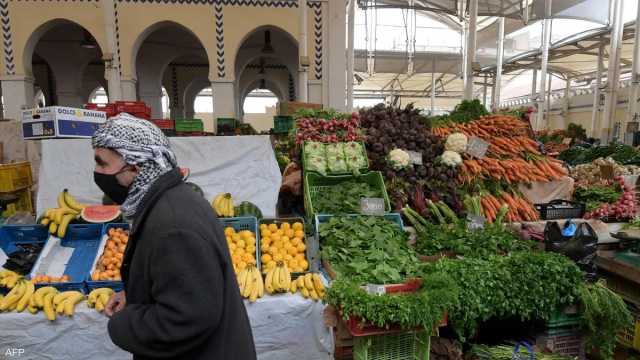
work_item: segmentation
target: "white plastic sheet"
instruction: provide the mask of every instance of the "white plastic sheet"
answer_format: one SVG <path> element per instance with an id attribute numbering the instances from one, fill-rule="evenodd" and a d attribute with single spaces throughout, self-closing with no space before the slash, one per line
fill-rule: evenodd
<path id="1" fill-rule="evenodd" d="M 21 359 L 55 360 L 62 359 L 74 360 L 78 359 L 129 360 L 132 356 L 112 343 L 107 331 L 107 318 L 94 310 L 87 308 L 84 302 L 79 305 L 73 318 L 60 317 L 54 322 L 47 321 L 44 314 L 16 313 L 0 313 L 0 355 L 4 355 L 8 349 L 23 349 Z M 324 326 L 323 315 L 324 307 L 322 303 L 304 299 L 300 296 L 289 294 L 259 299 L 256 303 L 246 305 L 252 328 L 255 345 L 259 360 L 326 360 L 333 359 L 334 342 L 332 332 Z"/>
<path id="2" fill-rule="evenodd" d="M 234 136 L 230 137 L 171 137 L 171 144 L 177 156 L 179 166 L 191 169 L 189 180 L 202 188 L 207 199 L 211 201 L 215 195 L 221 192 L 230 192 L 237 201 L 250 201 L 256 204 L 266 217 L 275 217 L 278 194 L 281 183 L 281 175 L 268 136 Z M 65 187 L 81 202 L 92 204 L 100 204 L 102 200 L 102 193 L 93 182 L 94 156 L 89 139 L 56 139 L 42 141 L 42 158 L 36 208 L 39 213 L 48 208 L 57 207 L 56 197 Z"/>

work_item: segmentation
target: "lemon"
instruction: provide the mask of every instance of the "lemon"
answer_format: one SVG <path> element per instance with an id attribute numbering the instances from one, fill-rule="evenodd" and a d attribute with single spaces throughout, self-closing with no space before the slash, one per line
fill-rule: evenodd
<path id="1" fill-rule="evenodd" d="M 305 236 L 304 232 L 300 230 L 294 232 L 294 237 L 301 238 L 299 239 L 303 239 Z"/>
<path id="2" fill-rule="evenodd" d="M 240 240 L 236 242 L 236 244 L 239 248 L 243 248 L 244 249 L 246 245 L 244 241 L 242 240 Z"/>
<path id="3" fill-rule="evenodd" d="M 274 232 L 278 231 L 278 226 L 275 224 L 269 224 L 268 227 L 269 231 Z"/>
<path id="4" fill-rule="evenodd" d="M 225 228 L 224 232 L 226 236 L 230 236 L 234 234 L 235 232 L 235 231 L 232 227 L 228 227 L 226 228 Z"/>
<path id="5" fill-rule="evenodd" d="M 287 222 L 283 222 L 281 226 L 282 231 L 283 230 L 287 230 L 291 228 L 291 225 Z"/>
<path id="6" fill-rule="evenodd" d="M 298 231 L 303 230 L 304 228 L 303 224 L 299 222 L 297 222 L 293 224 L 292 227 L 293 230 Z"/>

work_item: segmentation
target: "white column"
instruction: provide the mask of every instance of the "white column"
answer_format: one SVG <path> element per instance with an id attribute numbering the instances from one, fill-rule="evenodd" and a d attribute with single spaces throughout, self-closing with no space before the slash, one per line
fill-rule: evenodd
<path id="1" fill-rule="evenodd" d="M 466 61 L 466 82 L 464 88 L 464 99 L 469 100 L 473 99 L 473 64 L 475 60 L 476 44 L 477 18 L 478 0 L 469 0 L 469 26 L 467 34 Z"/>
<path id="2" fill-rule="evenodd" d="M 638 8 L 635 25 L 633 54 L 632 65 L 632 87 L 629 94 L 629 113 L 627 118 L 627 122 L 635 121 L 639 121 L 638 117 L 639 107 L 638 100 L 640 97 L 640 4 Z M 623 128 L 623 133 L 626 133 L 626 125 Z"/>
<path id="3" fill-rule="evenodd" d="M 329 107 L 333 108 L 339 111 L 346 111 L 346 56 L 345 52 L 346 46 L 346 4 L 343 0 L 329 1 L 329 28 L 328 45 L 324 50 L 328 52 L 329 68 L 323 71 L 323 77 L 327 76 L 328 88 Z"/>
<path id="4" fill-rule="evenodd" d="M 433 116 L 435 108 L 436 91 L 435 87 L 436 85 L 435 72 L 436 66 L 436 62 L 435 57 L 433 57 L 432 62 L 432 70 L 431 75 L 432 73 L 431 82 L 431 115 Z"/>
<path id="5" fill-rule="evenodd" d="M 533 69 L 532 80 L 532 87 L 530 95 L 531 102 L 535 102 L 537 98 L 537 69 Z"/>
<path id="6" fill-rule="evenodd" d="M 617 92 L 620 73 L 620 59 L 622 47 L 623 19 L 623 0 L 613 0 L 613 15 L 611 33 L 611 40 L 609 54 L 607 81 L 605 89 L 605 104 L 603 120 L 601 123 L 601 136 L 606 136 L 608 141 L 610 141 L 614 122 L 617 103 Z"/>
<path id="7" fill-rule="evenodd" d="M 234 96 L 234 82 L 231 80 L 212 80 L 213 112 L 213 126 L 214 130 L 217 129 L 217 118 L 238 118 L 238 114 L 236 112 L 236 108 Z"/>
<path id="8" fill-rule="evenodd" d="M 597 63 L 596 81 L 595 88 L 593 94 L 592 118 L 591 123 L 590 133 L 592 137 L 596 137 L 596 133 L 598 130 L 597 126 L 597 122 L 599 118 L 600 112 L 600 99 L 602 79 L 602 75 L 604 68 L 604 44 L 601 44 L 599 48 Z"/>
<path id="9" fill-rule="evenodd" d="M 567 77 L 566 82 L 566 84 L 564 93 L 563 114 L 563 129 L 567 127 L 569 123 L 568 119 L 569 117 L 570 99 L 571 77 Z"/>
<path id="10" fill-rule="evenodd" d="M 34 107 L 34 79 L 30 77 L 14 75 L 4 75 L 1 80 L 3 102 L 6 119 L 12 119 L 21 120 L 21 111 L 23 108 L 30 109 Z"/>
<path id="11" fill-rule="evenodd" d="M 501 17 L 498 21 L 498 26 L 497 53 L 496 60 L 495 97 L 495 103 L 491 105 L 498 110 L 500 108 L 501 94 L 502 72 L 504 51 L 504 38 L 505 18 Z"/>
<path id="12" fill-rule="evenodd" d="M 152 90 L 151 88 L 140 92 L 140 100 L 146 103 L 146 105 L 150 107 L 152 111 L 152 119 L 162 119 L 164 114 L 163 115 L 162 102 L 162 93 L 161 89 L 153 88 Z M 171 116 L 174 120 L 177 116 L 179 118 L 182 116 L 178 116 L 177 109 L 172 106 L 171 111 Z"/>
<path id="13" fill-rule="evenodd" d="M 136 80 L 134 79 L 121 79 L 122 96 L 122 100 L 125 101 L 136 101 L 137 99 Z"/>
<path id="14" fill-rule="evenodd" d="M 116 39 L 115 13 L 114 0 L 102 0 L 101 4 L 103 8 L 103 13 L 105 28 L 106 43 L 108 48 L 103 50 L 105 59 L 105 77 L 108 82 L 109 101 L 112 102 L 122 99 L 122 90 L 120 82 L 118 51 Z"/>
<path id="15" fill-rule="evenodd" d="M 552 0 L 545 0 L 545 18 L 543 21 L 542 46 L 542 57 L 540 83 L 540 95 L 538 99 L 538 108 L 537 121 L 534 130 L 539 130 L 545 127 L 544 119 L 546 108 L 545 104 L 546 98 L 545 94 L 546 88 L 549 46 L 551 34 L 551 21 L 552 23 L 551 14 Z"/>
<path id="16" fill-rule="evenodd" d="M 299 101 L 304 102 L 308 102 L 308 65 L 309 61 L 308 54 L 307 27 L 308 23 L 307 12 L 307 7 L 306 0 L 299 0 L 298 6 L 299 12 L 299 64 L 299 68 L 298 81 L 299 79 L 298 89 Z M 303 58 L 308 63 L 303 66 L 302 62 Z"/>
<path id="17" fill-rule="evenodd" d="M 487 75 L 485 74 L 483 81 L 483 94 L 482 103 L 485 108 L 487 107 Z"/>
<path id="18" fill-rule="evenodd" d="M 347 111 L 352 111 L 353 107 L 353 90 L 354 68 L 354 41 L 355 19 L 355 12 L 356 0 L 349 0 L 348 15 L 348 37 L 347 60 L 347 75 L 346 79 L 347 91 Z"/>

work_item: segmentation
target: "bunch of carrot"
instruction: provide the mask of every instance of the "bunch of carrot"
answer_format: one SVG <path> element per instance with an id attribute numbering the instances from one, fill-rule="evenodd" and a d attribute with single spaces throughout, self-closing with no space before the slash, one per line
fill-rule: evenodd
<path id="1" fill-rule="evenodd" d="M 546 158 L 541 160 L 527 161 L 521 158 L 501 160 L 489 158 L 464 160 L 459 173 L 459 180 L 463 183 L 470 183 L 477 179 L 484 179 L 503 180 L 508 183 L 529 183 L 539 181 L 557 180 L 567 175 L 567 171 L 558 160 Z"/>
<path id="2" fill-rule="evenodd" d="M 524 151 L 537 155 L 541 155 L 540 150 L 539 152 L 537 142 L 526 136 L 517 136 L 519 137 L 508 138 L 504 137 L 492 138 L 488 150 L 489 153 L 497 156 L 522 157 Z"/>
<path id="3" fill-rule="evenodd" d="M 483 214 L 489 223 L 493 223 L 502 205 L 507 203 L 509 209 L 505 217 L 506 221 L 511 222 L 534 221 L 539 219 L 538 213 L 534 206 L 527 200 L 519 196 L 510 194 L 506 192 L 502 192 L 499 196 L 485 195 L 481 197 L 481 202 Z"/>
<path id="4" fill-rule="evenodd" d="M 456 124 L 449 127 L 441 128 L 433 128 L 432 133 L 437 136 L 445 137 L 453 133 L 459 132 L 469 136 L 475 136 L 491 142 L 496 137 L 507 137 L 528 136 L 529 127 L 528 124 L 513 116 L 503 115 L 489 115 L 480 118 L 480 119 L 463 124 Z"/>

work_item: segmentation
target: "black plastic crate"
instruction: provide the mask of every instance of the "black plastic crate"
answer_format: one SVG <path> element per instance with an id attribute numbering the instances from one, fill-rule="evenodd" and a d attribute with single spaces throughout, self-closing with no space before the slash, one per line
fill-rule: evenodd
<path id="1" fill-rule="evenodd" d="M 544 204 L 535 204 L 535 209 L 539 212 L 541 220 L 571 219 L 581 218 L 585 215 L 585 204 L 581 204 L 565 200 L 552 200 L 551 202 Z"/>

